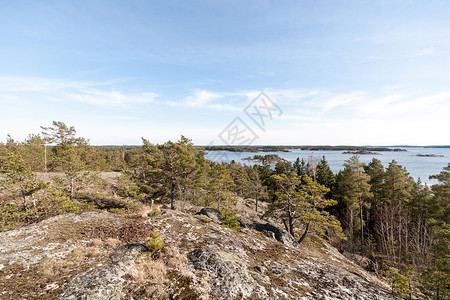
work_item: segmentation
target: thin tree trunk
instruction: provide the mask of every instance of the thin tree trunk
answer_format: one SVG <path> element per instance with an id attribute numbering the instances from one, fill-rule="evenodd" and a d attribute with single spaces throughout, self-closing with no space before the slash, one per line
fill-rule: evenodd
<path id="1" fill-rule="evenodd" d="M 289 229 L 287 223 L 285 219 L 283 219 L 283 223 L 285 227 L 285 229 L 288 233 L 289 231 Z"/>
<path id="2" fill-rule="evenodd" d="M 175 181 L 172 177 L 171 188 L 171 209 L 174 210 L 175 210 L 175 192 L 176 186 Z"/>
<path id="3" fill-rule="evenodd" d="M 295 239 L 295 236 L 293 224 L 293 218 L 289 215 L 288 221 L 289 223 L 289 231 L 293 238 L 294 237 Z"/>
<path id="4" fill-rule="evenodd" d="M 44 162 L 45 172 L 47 172 L 47 146 L 48 145 L 44 144 Z"/>
<path id="5" fill-rule="evenodd" d="M 300 239 L 298 241 L 299 244 L 302 243 L 302 242 L 305 238 L 308 232 L 310 224 L 310 222 L 307 223 L 307 224 L 304 232 Z"/>
<path id="6" fill-rule="evenodd" d="M 364 235 L 363 214 L 362 200 L 360 197 L 359 201 L 360 209 L 360 214 L 361 232 L 361 256 L 364 256 Z"/>

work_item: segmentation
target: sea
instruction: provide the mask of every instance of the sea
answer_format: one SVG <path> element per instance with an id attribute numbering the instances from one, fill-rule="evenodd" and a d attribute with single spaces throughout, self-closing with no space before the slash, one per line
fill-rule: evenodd
<path id="1" fill-rule="evenodd" d="M 386 169 L 390 163 L 393 159 L 400 165 L 406 168 L 409 173 L 416 181 L 420 178 L 421 182 L 425 184 L 432 185 L 437 183 L 437 179 L 429 179 L 430 176 L 440 173 L 450 162 L 450 147 L 416 147 L 409 146 L 405 147 L 385 147 L 388 148 L 403 149 L 407 151 L 381 151 L 379 155 L 359 155 L 360 162 L 369 163 L 374 158 L 378 158 Z M 248 165 L 261 164 L 261 162 L 246 161 L 242 158 L 250 157 L 257 155 L 276 154 L 283 158 L 293 162 L 298 158 L 307 160 L 312 156 L 319 159 L 325 156 L 333 172 L 337 173 L 340 170 L 344 168 L 344 164 L 353 154 L 343 154 L 344 151 L 311 151 L 307 150 L 291 149 L 290 152 L 242 152 L 220 151 L 207 151 L 206 159 L 216 162 L 225 162 L 229 163 L 233 160 Z M 425 157 L 417 156 L 417 154 L 423 154 L 441 155 L 444 157 Z"/>

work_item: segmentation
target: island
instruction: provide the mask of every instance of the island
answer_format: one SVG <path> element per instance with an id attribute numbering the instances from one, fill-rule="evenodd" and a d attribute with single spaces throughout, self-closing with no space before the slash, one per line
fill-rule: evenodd
<path id="1" fill-rule="evenodd" d="M 412 155 L 410 156 L 425 157 L 445 157 L 444 155 L 432 154 L 414 154 L 416 155 Z"/>
<path id="2" fill-rule="evenodd" d="M 276 154 L 268 154 L 263 156 L 261 155 L 256 155 L 249 157 L 244 158 L 241 160 L 258 162 L 267 163 L 273 163 L 284 162 L 289 161 L 285 159 Z"/>
<path id="3" fill-rule="evenodd" d="M 272 146 L 264 145 L 210 145 L 206 146 L 197 146 L 209 151 L 219 151 L 242 152 L 289 152 L 295 149 L 307 151 L 366 151 L 389 152 L 406 152 L 407 150 L 399 148 L 378 147 L 360 146 L 331 146 L 327 145 L 317 146 L 284 145 L 270 145 Z"/>
<path id="4" fill-rule="evenodd" d="M 354 151 L 348 151 L 342 152 L 342 154 L 346 154 L 359 155 L 381 155 L 381 153 L 371 151 L 367 150 L 358 150 Z"/>

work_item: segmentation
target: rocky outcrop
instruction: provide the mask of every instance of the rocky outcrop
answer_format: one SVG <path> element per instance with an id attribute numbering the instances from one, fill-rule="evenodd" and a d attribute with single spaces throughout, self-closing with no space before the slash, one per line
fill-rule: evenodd
<path id="1" fill-rule="evenodd" d="M 138 244 L 131 244 L 120 247 L 113 252 L 110 256 L 111 262 L 112 264 L 104 268 L 99 269 L 93 268 L 82 274 L 78 275 L 63 287 L 64 291 L 59 297 L 59 299 L 74 300 L 104 299 L 117 300 L 121 299 L 125 296 L 122 290 L 125 282 L 124 278 L 135 265 L 135 261 L 138 255 L 148 250 L 145 245 L 136 243 Z"/>
<path id="2" fill-rule="evenodd" d="M 199 215 L 204 215 L 206 216 L 215 222 L 219 223 L 219 222 L 223 221 L 223 218 L 221 214 L 217 209 L 211 208 L 203 208 L 196 214 Z"/>
<path id="3" fill-rule="evenodd" d="M 234 299 L 238 297 L 242 297 L 247 298 L 251 297 L 259 286 L 255 280 L 251 275 L 246 261 L 245 261 L 240 257 L 232 253 L 225 252 L 217 249 L 207 247 L 203 249 L 196 249 L 188 253 L 187 257 L 195 270 L 208 273 L 211 278 L 211 292 L 216 299 Z"/>
<path id="4" fill-rule="evenodd" d="M 203 215 L 193 215 L 177 211 L 165 210 L 161 215 L 149 218 L 101 213 L 70 214 L 53 218 L 34 225 L 6 232 L 0 233 L 0 299 L 4 299 L 157 299 L 394 299 L 385 283 L 348 260 L 335 249 L 320 239 L 315 239 L 309 244 L 296 245 L 287 239 L 288 234 L 275 225 L 245 215 L 247 225 L 238 232 L 206 219 Z M 164 249 L 153 255 L 149 255 L 144 245 L 152 230 L 159 231 L 164 242 Z"/>
<path id="5" fill-rule="evenodd" d="M 287 245 L 294 247 L 298 246 L 298 243 L 287 231 L 280 228 L 269 223 L 261 224 L 257 223 L 250 226 L 253 228 L 258 231 L 260 231 L 270 236 L 272 236 L 277 240 Z"/>

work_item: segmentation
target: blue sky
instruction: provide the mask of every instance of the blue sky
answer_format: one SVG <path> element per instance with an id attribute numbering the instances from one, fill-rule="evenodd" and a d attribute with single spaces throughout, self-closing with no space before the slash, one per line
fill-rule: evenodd
<path id="1" fill-rule="evenodd" d="M 166 1 L 0 1 L 0 112 L 0 140 L 5 142 L 7 133 L 21 141 L 30 133 L 40 133 L 40 125 L 49 126 L 54 119 L 75 126 L 79 135 L 90 139 L 92 144 L 140 144 L 142 136 L 155 143 L 178 139 L 183 134 L 198 144 L 225 144 L 218 136 L 237 116 L 258 136 L 253 144 L 413 145 L 450 144 L 448 133 L 450 126 L 450 1 Z M 263 90 L 282 110 L 282 114 L 267 121 L 263 131 L 244 112 L 244 108 Z"/>

